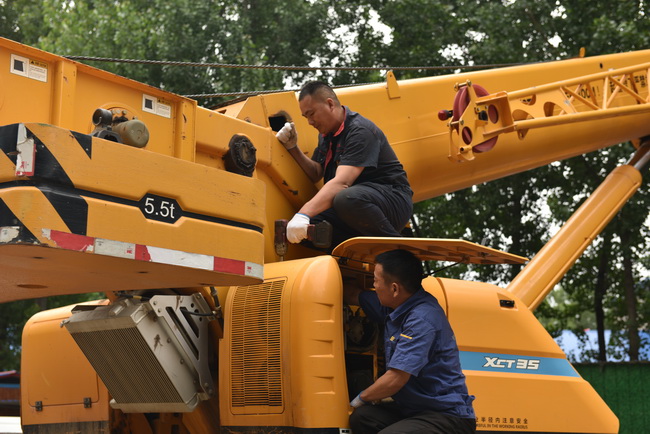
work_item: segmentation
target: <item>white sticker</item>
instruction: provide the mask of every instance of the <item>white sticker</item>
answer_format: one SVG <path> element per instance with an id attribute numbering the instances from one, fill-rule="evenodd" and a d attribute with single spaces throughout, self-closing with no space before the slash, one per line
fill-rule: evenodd
<path id="1" fill-rule="evenodd" d="M 18 240 L 20 233 L 20 226 L 6 226 L 0 228 L 0 243 L 8 243 L 14 240 Z"/>
<path id="2" fill-rule="evenodd" d="M 10 72 L 17 75 L 43 82 L 47 82 L 48 76 L 48 65 L 47 63 L 29 59 L 25 57 L 14 54 L 12 54 L 10 61 Z"/>
<path id="3" fill-rule="evenodd" d="M 142 110 L 146 112 L 152 113 L 166 118 L 171 118 L 171 105 L 163 103 L 155 97 L 145 94 L 143 94 Z"/>
<path id="4" fill-rule="evenodd" d="M 131 243 L 96 238 L 94 244 L 94 253 L 102 255 L 131 259 L 135 259 L 135 244 Z"/>

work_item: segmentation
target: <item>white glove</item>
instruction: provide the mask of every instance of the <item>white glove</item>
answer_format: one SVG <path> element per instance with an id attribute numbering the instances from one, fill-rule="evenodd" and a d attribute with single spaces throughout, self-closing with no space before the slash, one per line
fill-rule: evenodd
<path id="1" fill-rule="evenodd" d="M 296 213 L 292 219 L 289 222 L 287 226 L 287 238 L 289 242 L 294 243 L 298 243 L 303 240 L 307 238 L 307 234 L 308 226 L 310 223 L 310 217 L 304 214 Z"/>
<path id="2" fill-rule="evenodd" d="M 368 403 L 360 398 L 360 394 L 359 394 L 350 402 L 350 406 L 356 409 L 366 404 Z"/>
<path id="3" fill-rule="evenodd" d="M 284 146 L 288 150 L 295 148 L 297 145 L 297 133 L 293 122 L 286 122 L 284 126 L 276 133 L 276 137 Z"/>

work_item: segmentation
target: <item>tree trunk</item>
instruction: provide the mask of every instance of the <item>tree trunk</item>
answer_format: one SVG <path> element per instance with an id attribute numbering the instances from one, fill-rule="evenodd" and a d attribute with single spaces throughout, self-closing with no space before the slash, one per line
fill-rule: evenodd
<path id="1" fill-rule="evenodd" d="M 603 299 L 607 289 L 607 271 L 609 264 L 609 259 L 611 247 L 611 242 L 612 236 L 610 231 L 605 232 L 600 254 L 600 258 L 594 296 L 594 306 L 597 329 L 598 343 L 598 353 L 597 360 L 600 362 L 606 362 L 606 352 L 605 331 L 604 318 Z"/>
<path id="2" fill-rule="evenodd" d="M 623 256 L 623 273 L 624 271 L 623 281 L 626 309 L 628 318 L 627 322 L 629 345 L 628 353 L 631 361 L 638 361 L 639 357 L 640 343 L 640 339 L 638 329 L 637 300 L 635 290 L 635 285 L 632 266 L 632 252 L 629 243 L 630 236 L 628 231 L 624 231 L 621 235 L 621 241 Z"/>

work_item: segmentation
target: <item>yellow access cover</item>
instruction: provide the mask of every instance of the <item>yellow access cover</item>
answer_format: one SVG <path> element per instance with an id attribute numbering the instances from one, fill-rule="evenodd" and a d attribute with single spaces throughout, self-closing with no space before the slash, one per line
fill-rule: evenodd
<path id="1" fill-rule="evenodd" d="M 410 251 L 422 260 L 446 261 L 473 264 L 523 264 L 529 260 L 526 258 L 463 240 L 451 239 L 405 238 L 394 238 L 358 237 L 347 240 L 339 245 L 333 250 L 332 255 L 356 262 L 369 264 L 374 262 L 375 257 L 382 252 L 395 249 L 404 249 Z"/>

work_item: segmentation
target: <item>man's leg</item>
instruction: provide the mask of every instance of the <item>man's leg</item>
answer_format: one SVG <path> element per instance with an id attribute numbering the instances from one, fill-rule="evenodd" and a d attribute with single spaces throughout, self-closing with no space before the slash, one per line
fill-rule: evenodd
<path id="1" fill-rule="evenodd" d="M 407 224 L 412 212 L 412 202 L 409 194 L 398 187 L 387 185 L 364 183 L 347 188 L 337 194 L 333 202 L 333 209 L 341 220 L 356 232 L 365 236 L 384 236 L 399 237 L 401 229 Z"/>
<path id="2" fill-rule="evenodd" d="M 431 411 L 427 411 L 399 421 L 379 431 L 379 434 L 400 434 L 411 433 L 415 434 L 419 433 L 424 434 L 471 434 L 476 432 L 476 423 L 475 419 L 459 418 Z"/>
<path id="3" fill-rule="evenodd" d="M 354 410 L 350 417 L 350 424 L 353 434 L 376 434 L 384 428 L 391 425 L 400 420 L 403 416 L 396 405 L 393 403 L 385 403 L 387 404 L 369 405 L 364 405 Z"/>

